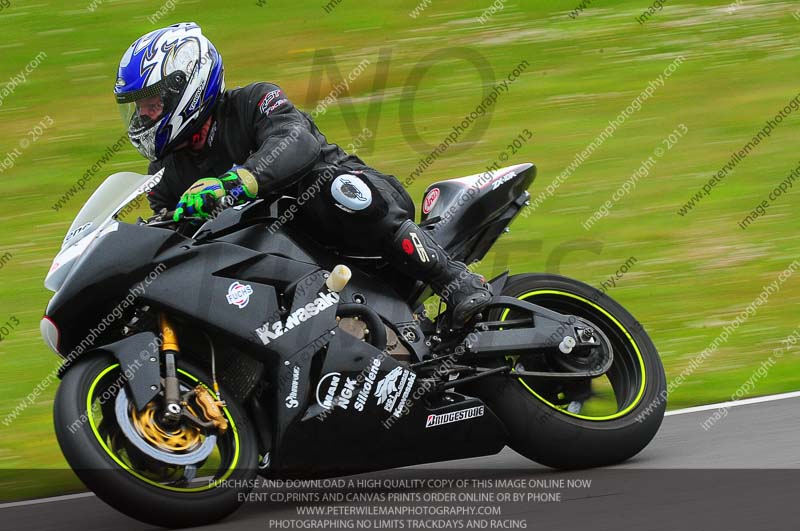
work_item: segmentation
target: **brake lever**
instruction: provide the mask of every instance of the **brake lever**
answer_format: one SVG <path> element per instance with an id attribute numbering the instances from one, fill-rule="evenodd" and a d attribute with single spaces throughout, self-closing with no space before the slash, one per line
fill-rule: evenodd
<path id="1" fill-rule="evenodd" d="M 173 219 L 174 212 L 167 212 L 168 216 L 160 214 L 154 216 L 147 221 L 147 225 L 151 227 L 160 227 L 176 225 L 191 222 L 203 222 L 208 221 L 203 218 L 195 216 L 186 216 L 177 221 Z"/>

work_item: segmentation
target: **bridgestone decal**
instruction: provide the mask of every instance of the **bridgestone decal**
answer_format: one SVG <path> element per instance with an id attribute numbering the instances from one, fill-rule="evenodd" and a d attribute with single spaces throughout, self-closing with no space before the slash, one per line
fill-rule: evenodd
<path id="1" fill-rule="evenodd" d="M 485 407 L 483 405 L 464 410 L 437 415 L 429 415 L 426 424 L 426 428 L 438 426 L 470 419 L 483 416 Z"/>

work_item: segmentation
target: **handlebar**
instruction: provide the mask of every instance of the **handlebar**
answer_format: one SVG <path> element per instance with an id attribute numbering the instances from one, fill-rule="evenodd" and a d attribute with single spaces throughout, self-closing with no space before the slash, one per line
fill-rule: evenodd
<path id="1" fill-rule="evenodd" d="M 160 227 L 173 225 L 177 225 L 183 223 L 195 221 L 206 221 L 205 219 L 194 216 L 187 216 L 176 222 L 173 218 L 175 211 L 162 210 L 162 211 L 147 220 L 146 225 L 153 227 Z"/>
<path id="2" fill-rule="evenodd" d="M 204 223 L 214 218 L 205 218 L 197 216 L 183 216 L 180 221 L 174 221 L 175 210 L 168 210 L 165 208 L 158 213 L 147 220 L 146 224 L 152 227 L 175 226 L 188 222 L 200 222 Z M 234 206 L 234 201 L 232 197 L 227 196 L 222 199 L 220 206 L 225 210 Z M 260 203 L 264 200 L 256 199 L 247 203 L 249 205 Z M 216 208 L 213 214 L 219 214 Z"/>
<path id="3" fill-rule="evenodd" d="M 153 226 L 162 226 L 171 224 L 175 224 L 183 222 L 200 221 L 204 222 L 209 219 L 196 216 L 185 216 L 179 221 L 174 221 L 173 218 L 175 210 L 167 211 L 166 209 L 162 209 L 156 216 L 151 217 L 148 221 L 148 225 Z M 230 196 L 225 196 L 219 201 L 217 209 L 227 209 L 235 205 L 235 199 Z"/>

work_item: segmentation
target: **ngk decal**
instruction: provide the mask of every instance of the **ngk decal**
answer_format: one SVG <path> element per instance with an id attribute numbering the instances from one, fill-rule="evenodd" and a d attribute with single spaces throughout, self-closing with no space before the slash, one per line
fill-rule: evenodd
<path id="1" fill-rule="evenodd" d="M 343 409 L 347 409 L 351 400 L 354 395 L 357 383 L 356 379 L 345 377 L 343 382 L 341 373 L 335 372 L 326 374 L 321 378 L 317 386 L 316 393 L 317 402 L 322 408 L 330 409 L 337 405 Z M 341 383 L 341 392 L 338 391 Z M 324 395 L 319 394 L 324 390 Z"/>
<path id="2" fill-rule="evenodd" d="M 353 397 L 357 383 L 357 379 L 346 378 L 342 388 L 341 392 L 338 397 L 334 401 L 334 405 L 341 407 L 343 409 L 347 409 Z"/>

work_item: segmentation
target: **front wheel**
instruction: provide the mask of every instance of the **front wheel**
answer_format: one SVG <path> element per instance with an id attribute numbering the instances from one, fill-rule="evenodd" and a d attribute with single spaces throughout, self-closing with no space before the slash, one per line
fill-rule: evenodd
<path id="1" fill-rule="evenodd" d="M 506 424 L 510 434 L 510 446 L 519 453 L 549 467 L 569 469 L 611 465 L 628 459 L 642 450 L 653 438 L 661 424 L 666 407 L 666 383 L 664 370 L 656 348 L 640 324 L 619 304 L 593 287 L 569 278 L 545 274 L 525 274 L 510 277 L 502 293 L 568 315 L 573 315 L 591 322 L 607 336 L 613 349 L 613 364 L 602 377 L 573 380 L 515 376 L 514 371 L 526 370 L 540 372 L 564 370 L 557 352 L 550 356 L 507 356 L 505 362 L 512 367 L 512 373 L 480 382 L 474 390 Z M 515 309 L 490 311 L 489 320 L 510 320 L 520 316 Z"/>
<path id="2" fill-rule="evenodd" d="M 242 495 L 249 491 L 257 470 L 257 443 L 250 423 L 241 407 L 231 400 L 221 409 L 228 426 L 224 431 L 207 430 L 183 421 L 179 425 L 165 426 L 159 416 L 164 395 L 160 395 L 138 412 L 125 392 L 124 376 L 117 361 L 112 356 L 96 355 L 81 360 L 67 371 L 55 396 L 54 419 L 57 439 L 67 461 L 84 484 L 111 506 L 133 518 L 158 526 L 177 527 L 202 525 L 221 519 L 235 510 L 242 502 Z M 179 362 L 178 377 L 182 396 L 187 396 L 199 388 L 216 398 L 210 388 L 210 378 L 184 356 Z M 203 421 L 203 407 L 194 399 L 187 399 L 186 407 Z"/>

